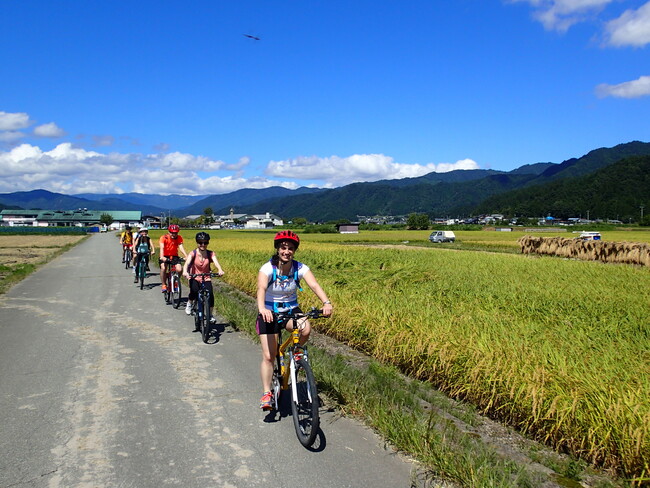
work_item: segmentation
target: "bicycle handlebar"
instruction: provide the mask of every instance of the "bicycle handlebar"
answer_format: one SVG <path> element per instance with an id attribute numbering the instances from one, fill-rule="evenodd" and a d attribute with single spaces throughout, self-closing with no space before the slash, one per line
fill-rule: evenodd
<path id="1" fill-rule="evenodd" d="M 276 317 L 281 321 L 294 318 L 296 319 L 305 318 L 311 318 L 316 319 L 325 317 L 323 314 L 323 310 L 312 307 L 309 312 L 305 313 L 284 312 L 273 312 Z"/>
<path id="2" fill-rule="evenodd" d="M 218 277 L 219 275 L 218 273 L 214 273 L 210 272 L 212 273 L 204 273 L 190 274 L 188 275 L 192 278 L 201 277 L 208 277 L 206 276 L 213 277 Z"/>

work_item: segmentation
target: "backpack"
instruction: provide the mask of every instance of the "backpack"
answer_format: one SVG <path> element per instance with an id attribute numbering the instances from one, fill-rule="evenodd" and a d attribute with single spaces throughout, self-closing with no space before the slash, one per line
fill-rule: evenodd
<path id="1" fill-rule="evenodd" d="M 303 291 L 302 286 L 301 288 L 298 272 L 298 262 L 293 259 L 292 264 L 293 278 L 299 291 Z M 278 267 L 272 264 L 273 270 L 272 276 L 269 280 L 268 286 L 275 282 L 278 276 Z M 268 261 L 272 263 L 272 260 Z"/>

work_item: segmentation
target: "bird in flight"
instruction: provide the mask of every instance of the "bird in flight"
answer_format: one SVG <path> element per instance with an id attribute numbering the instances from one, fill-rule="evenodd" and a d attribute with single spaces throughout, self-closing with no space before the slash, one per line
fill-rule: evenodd
<path id="1" fill-rule="evenodd" d="M 252 35 L 244 34 L 242 35 L 244 36 L 251 39 L 258 41 L 260 41 L 260 38 Z"/>

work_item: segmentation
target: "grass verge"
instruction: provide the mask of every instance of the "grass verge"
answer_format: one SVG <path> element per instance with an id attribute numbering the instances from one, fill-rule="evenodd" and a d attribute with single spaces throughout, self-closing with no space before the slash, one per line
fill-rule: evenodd
<path id="1" fill-rule="evenodd" d="M 310 343 L 312 365 L 321 391 L 343 413 L 358 417 L 374 429 L 397 450 L 407 453 L 418 461 L 424 468 L 412 479 L 412 486 L 431 486 L 432 480 L 450 482 L 455 485 L 478 487 L 488 486 L 511 487 L 560 486 L 579 488 L 581 480 L 591 486 L 604 488 L 623 485 L 593 471 L 583 463 L 553 452 L 479 416 L 471 406 L 453 401 L 426 383 L 406 378 L 394 367 L 384 365 L 369 357 L 344 352 L 345 346 L 338 351 L 326 345 L 315 335 Z M 226 317 L 232 326 L 257 338 L 254 327 L 257 312 L 252 298 L 222 282 L 215 282 L 215 299 L 217 310 Z M 493 429 L 499 430 L 499 434 L 489 433 Z"/>

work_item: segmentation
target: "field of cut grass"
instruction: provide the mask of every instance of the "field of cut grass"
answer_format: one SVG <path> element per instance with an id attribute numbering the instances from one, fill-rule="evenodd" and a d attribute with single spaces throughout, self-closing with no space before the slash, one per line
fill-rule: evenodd
<path id="1" fill-rule="evenodd" d="M 561 450 L 569 451 L 596 464 L 611 468 L 628 477 L 647 477 L 650 472 L 650 323 L 650 271 L 642 268 L 549 258 L 532 258 L 511 253 L 445 252 L 427 242 L 428 231 L 405 232 L 369 232 L 351 236 L 305 234 L 297 258 L 310 266 L 335 305 L 335 317 L 320 324 L 321 330 L 419 379 L 427 380 L 455 397 L 467 399 L 486 412 Z M 228 282 L 253 296 L 258 268 L 272 255 L 272 232 L 218 231 L 213 233 L 212 249 L 217 251 Z M 457 232 L 459 243 L 487 239 L 489 245 L 510 246 L 523 233 Z M 389 248 L 348 244 L 404 244 L 404 240 L 425 246 Z M 319 305 L 307 291 L 300 299 L 304 306 Z"/>
<path id="2" fill-rule="evenodd" d="M 47 262 L 62 253 L 82 240 L 86 238 L 86 235 L 11 235 L 0 235 L 0 293 L 5 292 L 12 284 L 23 279 L 32 272 L 40 265 Z"/>

